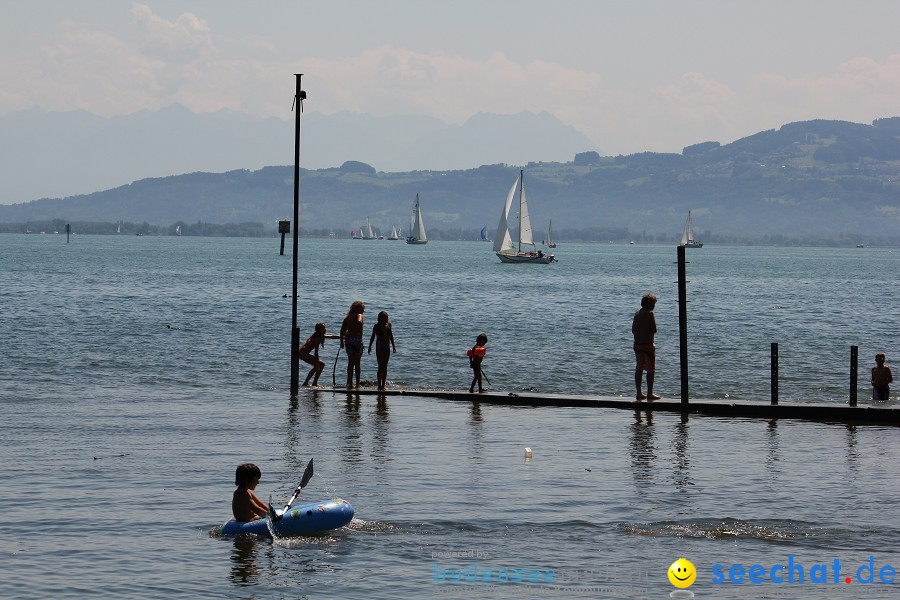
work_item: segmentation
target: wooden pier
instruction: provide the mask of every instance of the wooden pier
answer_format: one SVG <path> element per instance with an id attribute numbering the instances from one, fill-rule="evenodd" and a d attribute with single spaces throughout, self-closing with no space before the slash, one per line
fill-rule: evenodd
<path id="1" fill-rule="evenodd" d="M 794 419 L 825 422 L 836 422 L 873 425 L 900 425 L 900 410 L 894 407 L 856 406 L 820 403 L 796 404 L 772 404 L 741 401 L 716 401 L 691 399 L 687 404 L 678 399 L 663 399 L 651 401 L 642 401 L 621 397 L 577 395 L 544 394 L 529 392 L 490 392 L 471 394 L 466 391 L 411 389 L 379 391 L 373 388 L 359 388 L 355 389 L 335 388 L 336 393 L 372 396 L 410 396 L 436 398 L 453 401 L 514 406 L 549 407 L 606 408 L 639 411 L 656 411 L 703 415 L 769 419 Z"/>

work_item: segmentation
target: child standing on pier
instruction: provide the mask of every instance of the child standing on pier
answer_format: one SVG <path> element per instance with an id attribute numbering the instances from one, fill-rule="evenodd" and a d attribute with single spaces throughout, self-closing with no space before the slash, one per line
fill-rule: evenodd
<path id="1" fill-rule="evenodd" d="M 389 361 L 392 347 L 395 354 L 396 349 L 392 332 L 392 328 L 387 311 L 381 311 L 378 315 L 377 321 L 372 330 L 368 347 L 368 354 L 371 354 L 373 341 L 375 341 L 376 351 L 376 357 L 378 365 L 377 374 L 377 382 L 378 390 L 385 390 L 386 386 L 387 366 Z"/>
<path id="2" fill-rule="evenodd" d="M 653 294 L 645 294 L 641 300 L 641 307 L 634 315 L 632 326 L 632 331 L 634 338 L 633 348 L 636 356 L 636 367 L 634 378 L 636 389 L 636 400 L 646 399 L 655 400 L 661 397 L 653 393 L 655 366 L 655 346 L 654 337 L 657 330 L 653 310 L 657 300 Z M 642 375 L 643 370 L 647 372 L 647 395 L 645 396 L 641 393 Z"/>
<path id="3" fill-rule="evenodd" d="M 482 384 L 482 365 L 483 359 L 486 353 L 486 346 L 488 339 L 485 333 L 482 333 L 477 336 L 475 345 L 466 352 L 469 358 L 470 367 L 473 371 L 473 379 L 468 393 L 474 393 L 474 389 L 476 382 L 478 385 L 479 394 L 485 391 Z"/>
<path id="4" fill-rule="evenodd" d="M 889 385 L 892 381 L 892 375 L 890 367 L 885 364 L 885 354 L 880 352 L 875 355 L 876 366 L 872 367 L 871 372 L 871 383 L 873 387 L 873 400 L 878 400 L 883 401 L 889 399 Z"/>
<path id="5" fill-rule="evenodd" d="M 255 464 L 245 463 L 237 467 L 235 474 L 235 484 L 237 488 L 233 493 L 232 508 L 235 521 L 242 522 L 253 521 L 267 515 L 268 505 L 258 498 L 253 491 L 257 486 L 261 477 L 261 471 Z"/>
<path id="6" fill-rule="evenodd" d="M 299 358 L 312 366 L 303 384 L 304 387 L 309 385 L 310 378 L 315 375 L 311 386 L 317 386 L 319 377 L 326 364 L 319 359 L 318 348 L 324 345 L 325 338 L 332 339 L 339 339 L 340 336 L 326 333 L 326 325 L 323 321 L 316 324 L 314 332 L 299 349 Z"/>
<path id="7" fill-rule="evenodd" d="M 363 314 L 366 307 L 362 301 L 356 300 L 352 304 L 342 324 L 340 332 L 341 347 L 345 348 L 348 359 L 346 389 L 351 388 L 353 374 L 355 369 L 356 387 L 359 387 L 360 377 L 360 365 L 363 348 Z"/>

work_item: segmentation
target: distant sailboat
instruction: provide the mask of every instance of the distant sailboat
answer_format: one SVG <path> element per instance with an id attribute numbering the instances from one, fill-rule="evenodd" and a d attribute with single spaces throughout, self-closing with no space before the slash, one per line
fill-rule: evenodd
<path id="1" fill-rule="evenodd" d="M 489 242 L 490 241 L 487 237 L 487 227 L 485 224 L 481 230 L 480 237 L 481 241 L 485 242 Z"/>
<path id="2" fill-rule="evenodd" d="M 392 226 L 391 232 L 387 239 L 390 240 L 398 240 L 399 236 L 397 230 L 395 226 Z"/>
<path id="3" fill-rule="evenodd" d="M 524 188 L 524 171 L 520 170 L 520 174 L 509 191 L 506 201 L 502 210 L 493 248 L 501 262 L 508 263 L 527 263 L 546 264 L 556 261 L 555 256 L 551 254 L 545 254 L 541 251 L 522 251 L 522 245 L 536 248 L 533 238 L 529 213 Z M 518 238 L 518 245 L 514 244 L 510 235 L 508 217 L 517 188 L 519 193 Z"/>
<path id="4" fill-rule="evenodd" d="M 413 207 L 411 216 L 410 235 L 407 236 L 406 241 L 407 244 L 426 244 L 427 240 L 421 208 L 419 200 L 419 195 L 417 194 Z"/>
<path id="5" fill-rule="evenodd" d="M 685 226 L 681 240 L 680 245 L 689 248 L 703 248 L 703 243 L 695 240 L 694 235 L 691 211 L 689 211 Z"/>
<path id="6" fill-rule="evenodd" d="M 117 229 L 116 233 L 119 234 L 121 234 L 122 230 L 122 225 L 121 221 L 118 221 L 117 224 Z"/>
<path id="7" fill-rule="evenodd" d="M 353 239 L 357 239 L 368 240 L 377 239 L 371 227 L 368 216 L 366 218 L 366 222 L 364 226 L 356 233 L 356 237 Z"/>
<path id="8" fill-rule="evenodd" d="M 176 231 L 175 229 L 176 236 L 182 236 L 182 232 L 181 227 L 179 224 L 177 227 L 176 225 Z"/>
<path id="9" fill-rule="evenodd" d="M 547 244 L 549 248 L 557 248 L 557 243 L 553 242 L 552 235 L 552 221 L 551 219 L 548 229 L 548 237 Z"/>

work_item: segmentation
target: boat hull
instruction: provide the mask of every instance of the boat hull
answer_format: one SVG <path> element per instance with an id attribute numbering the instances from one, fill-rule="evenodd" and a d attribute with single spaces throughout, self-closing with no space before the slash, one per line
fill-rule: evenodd
<path id="1" fill-rule="evenodd" d="M 555 255 L 547 254 L 539 256 L 535 253 L 495 253 L 501 261 L 505 263 L 516 263 L 539 264 L 548 264 L 556 261 Z"/>
<path id="2" fill-rule="evenodd" d="M 683 245 L 687 248 L 701 248 L 703 247 L 703 243 L 701 242 L 688 242 Z"/>
<path id="3" fill-rule="evenodd" d="M 354 516 L 354 511 L 349 502 L 341 499 L 328 500 L 292 507 L 284 514 L 283 518 L 273 523 L 273 529 L 277 537 L 290 537 L 315 534 L 336 529 L 348 524 Z M 223 535 L 253 534 L 264 537 L 271 537 L 268 525 L 268 517 L 247 522 L 228 521 L 223 526 Z"/>
<path id="4" fill-rule="evenodd" d="M 427 244 L 427 240 L 421 240 L 414 238 L 407 238 L 406 241 L 407 244 L 422 245 Z"/>

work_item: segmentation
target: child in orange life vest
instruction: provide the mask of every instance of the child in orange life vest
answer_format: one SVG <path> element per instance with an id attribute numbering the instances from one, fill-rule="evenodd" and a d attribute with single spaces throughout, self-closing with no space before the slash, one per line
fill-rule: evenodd
<path id="1" fill-rule="evenodd" d="M 485 333 L 480 333 L 476 339 L 476 344 L 466 352 L 469 358 L 470 367 L 473 371 L 473 379 L 468 393 L 474 393 L 474 388 L 477 381 L 479 393 L 483 393 L 484 389 L 482 383 L 482 372 L 481 367 L 486 351 L 485 345 L 487 344 L 488 339 Z"/>

